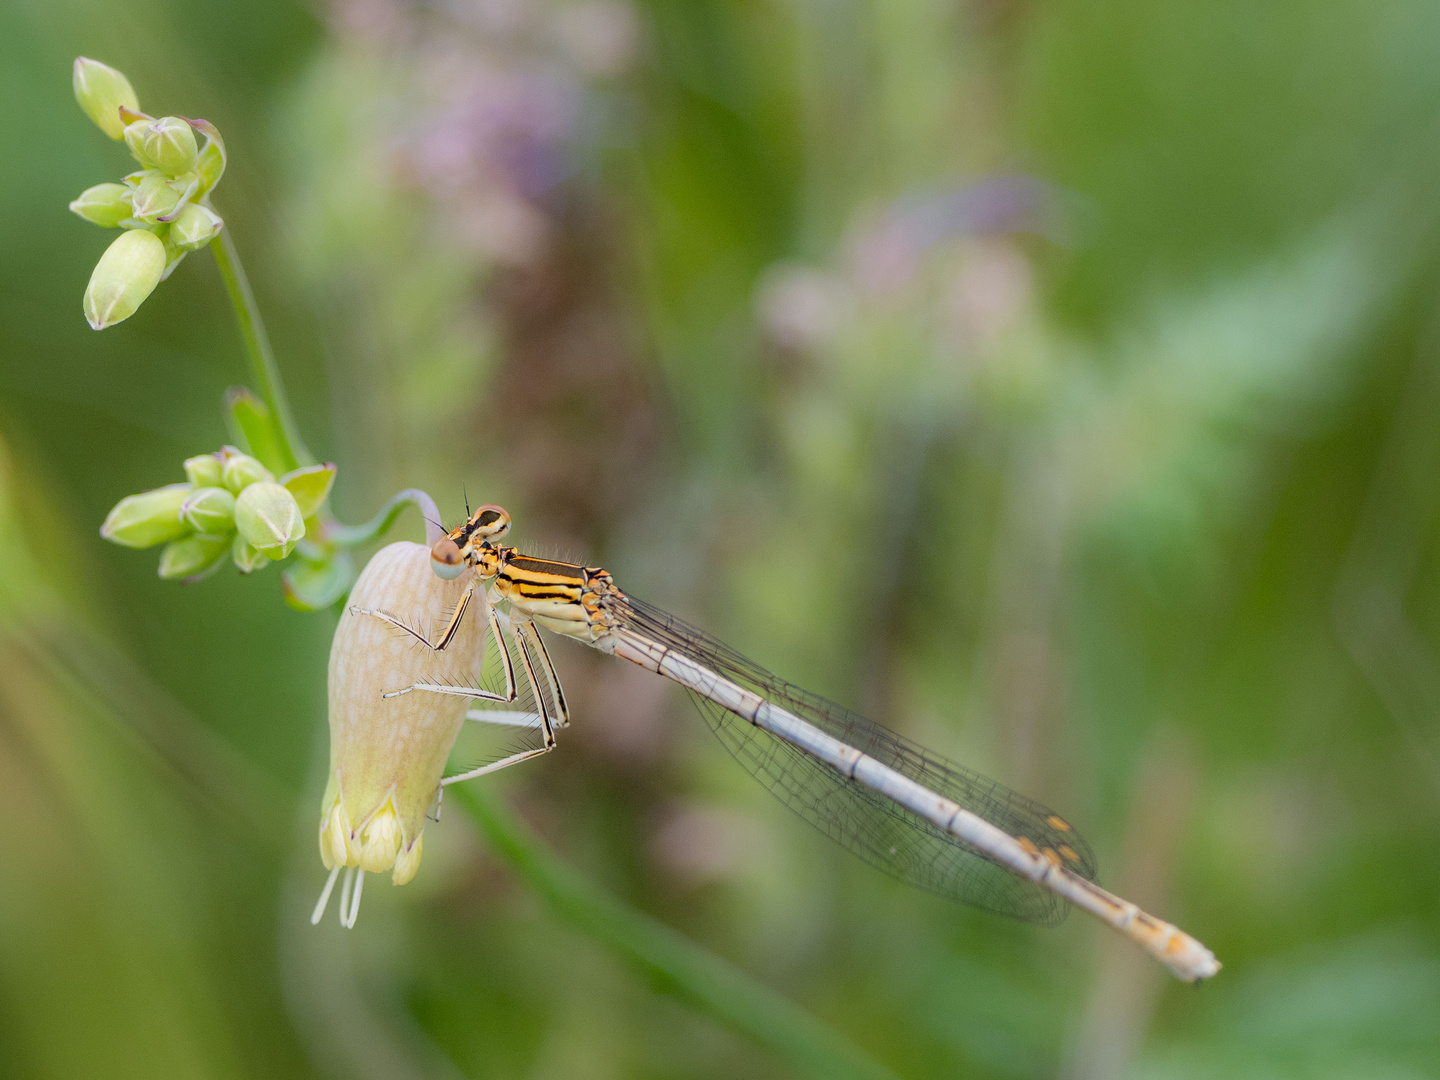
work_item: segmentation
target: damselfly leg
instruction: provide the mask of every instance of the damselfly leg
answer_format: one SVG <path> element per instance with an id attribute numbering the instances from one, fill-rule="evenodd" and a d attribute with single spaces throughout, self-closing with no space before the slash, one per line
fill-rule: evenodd
<path id="1" fill-rule="evenodd" d="M 549 752 L 555 747 L 554 727 L 557 723 L 536 667 L 544 664 L 546 681 L 556 689 L 555 702 L 564 701 L 558 691 L 558 680 L 542 648 L 535 656 L 527 645 L 527 638 L 538 642 L 538 635 L 530 622 L 513 616 L 505 622 L 519 656 L 535 701 L 542 738 L 542 746 L 517 752 L 494 762 L 441 779 L 441 791 L 445 786 L 492 773 Z M 496 646 L 509 668 L 508 650 L 496 623 L 492 620 L 492 629 L 496 636 Z M 487 715 L 475 718 L 493 723 Z M 512 688 L 510 701 L 516 696 Z"/>
<path id="2" fill-rule="evenodd" d="M 518 699 L 518 686 L 506 637 L 507 633 L 519 657 L 536 704 L 535 716 L 542 735 L 542 745 L 513 753 L 496 761 L 441 779 L 441 797 L 445 786 L 489 774 L 549 752 L 556 744 L 553 728 L 568 726 L 568 713 L 560 680 L 531 620 L 500 614 L 493 605 L 487 605 L 490 636 L 494 644 L 505 682 L 505 694 L 498 694 L 478 686 L 459 686 L 435 682 L 419 682 L 387 692 L 382 697 L 391 698 L 417 691 L 510 704 Z M 399 629 L 433 651 L 442 651 L 453 638 L 469 606 L 475 585 L 473 581 L 463 593 L 438 640 L 433 643 L 423 634 L 386 611 L 351 608 L 354 614 L 375 617 Z M 508 722 L 522 727 L 531 724 L 493 719 L 487 709 L 472 718 L 485 722 Z M 498 716 L 513 716 L 517 714 L 495 710 Z"/>

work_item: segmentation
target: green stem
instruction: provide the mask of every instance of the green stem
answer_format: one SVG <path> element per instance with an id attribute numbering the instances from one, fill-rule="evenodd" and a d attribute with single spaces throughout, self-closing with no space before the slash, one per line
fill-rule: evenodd
<path id="1" fill-rule="evenodd" d="M 315 463 L 298 432 L 262 319 L 229 230 L 224 228 L 210 245 L 237 319 L 260 394 L 274 419 L 287 470 Z"/>
<path id="2" fill-rule="evenodd" d="M 353 547 L 363 545 L 377 539 L 387 531 L 407 506 L 414 505 L 419 509 L 426 522 L 427 540 L 432 546 L 444 533 L 435 501 L 421 489 L 405 489 L 392 496 L 376 515 L 367 523 L 357 526 L 348 526 L 335 522 L 328 522 L 325 535 L 327 539 L 341 547 Z"/>
<path id="3" fill-rule="evenodd" d="M 546 901 L 552 911 L 645 972 L 664 989 L 679 996 L 772 1051 L 797 1071 L 827 1080 L 895 1080 L 894 1075 L 854 1047 L 846 1039 L 780 995 L 653 918 L 626 905 L 597 888 L 547 850 L 525 826 L 513 818 L 482 784 L 451 787 L 450 796 L 462 805 L 484 833 L 493 849 Z"/>

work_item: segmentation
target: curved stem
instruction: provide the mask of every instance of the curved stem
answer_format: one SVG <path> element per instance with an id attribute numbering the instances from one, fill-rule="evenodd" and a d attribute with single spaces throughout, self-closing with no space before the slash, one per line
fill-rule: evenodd
<path id="1" fill-rule="evenodd" d="M 315 463 L 298 432 L 259 311 L 229 230 L 223 229 L 210 245 L 236 316 L 259 391 L 274 420 L 287 470 Z"/>
<path id="2" fill-rule="evenodd" d="M 326 538 L 338 546 L 345 547 L 359 546 L 371 542 L 385 533 L 408 505 L 413 505 L 419 509 L 426 522 L 427 543 L 433 546 L 444 534 L 438 509 L 433 499 L 423 490 L 411 488 L 403 490 L 392 497 L 370 521 L 358 526 L 348 526 L 335 522 L 327 523 Z"/>

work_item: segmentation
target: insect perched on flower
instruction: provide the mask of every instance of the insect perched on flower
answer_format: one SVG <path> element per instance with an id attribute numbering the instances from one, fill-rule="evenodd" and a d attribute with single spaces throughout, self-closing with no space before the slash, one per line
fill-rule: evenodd
<path id="1" fill-rule="evenodd" d="M 420 863 L 426 815 L 438 797 L 442 774 L 471 702 L 465 697 L 430 694 L 385 695 L 423 680 L 475 686 L 483 660 L 487 623 L 481 599 L 477 617 L 463 620 L 448 648 L 440 652 L 416 648 L 414 641 L 385 621 L 357 613 L 357 609 L 381 609 L 418 627 L 454 609 L 469 582 L 470 572 L 445 581 L 431 570 L 431 550 L 423 545 L 399 541 L 384 548 L 370 560 L 355 585 L 334 636 L 329 664 L 330 771 L 319 826 L 320 857 L 331 872 L 311 921 L 321 919 L 342 868 L 345 872 L 339 912 L 343 926 L 354 926 L 365 874 L 391 870 L 393 883 L 403 885 L 413 877 Z"/>

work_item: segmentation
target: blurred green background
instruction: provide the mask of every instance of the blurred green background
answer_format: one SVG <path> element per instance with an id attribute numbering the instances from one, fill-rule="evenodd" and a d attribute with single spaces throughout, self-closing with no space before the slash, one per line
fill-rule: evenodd
<path id="1" fill-rule="evenodd" d="M 324 876 L 314 845 L 325 752 L 325 662 L 333 619 L 284 607 L 275 570 L 184 587 L 156 581 L 154 556 L 104 545 L 97 526 L 120 496 L 180 479 L 179 461 L 227 442 L 220 399 L 248 371 L 212 259 L 189 258 L 130 321 L 95 335 L 79 312 L 87 275 L 109 238 L 65 210 L 77 192 L 129 168 L 71 99 L 70 60 L 88 54 L 125 70 L 147 110 L 212 119 L 232 153 L 216 202 L 245 258 L 310 446 L 340 466 L 336 512 L 358 522 L 401 486 L 428 488 L 452 524 L 468 499 L 506 504 L 522 546 L 607 566 L 624 588 L 700 623 L 775 670 L 1057 807 L 1088 835 L 1107 885 L 1198 935 L 1227 966 L 1197 993 L 1081 915 L 1050 931 L 987 916 L 896 885 L 810 831 L 736 768 L 678 692 L 629 666 L 560 642 L 553 651 L 577 717 L 558 754 L 485 781 L 582 874 L 786 995 L 901 1077 L 1440 1077 L 1440 136 L 1440 7 L 1415 0 L 1142 3 L 1137 0 L 335 0 L 331 3 L 15 0 L 0 7 L 0 439 L 0 1075 L 7 1077 L 784 1077 L 788 1067 L 553 915 L 457 812 L 427 830 L 425 865 L 410 887 L 373 886 L 354 932 L 306 918 Z"/>

